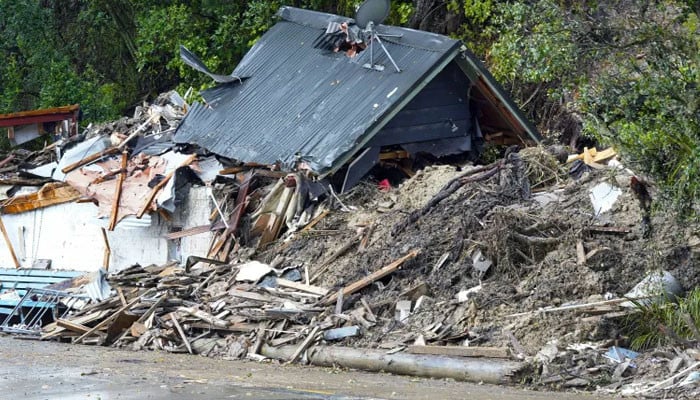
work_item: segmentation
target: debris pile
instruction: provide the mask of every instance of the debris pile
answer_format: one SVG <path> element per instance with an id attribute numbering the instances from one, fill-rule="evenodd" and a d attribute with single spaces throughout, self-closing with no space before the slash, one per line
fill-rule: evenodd
<path id="1" fill-rule="evenodd" d="M 94 201 L 109 230 L 150 213 L 167 218 L 178 205 L 176 180 L 207 188 L 206 220 L 196 226 L 182 226 L 163 235 L 169 241 L 210 233 L 207 247 L 200 253 L 172 262 L 114 270 L 107 278 L 114 291 L 107 299 L 68 304 L 54 302 L 60 317 L 41 328 L 41 338 L 83 343 L 260 360 L 284 348 L 286 361 L 310 360 L 311 353 L 325 345 L 371 349 L 387 354 L 417 354 L 517 361 L 517 370 L 527 365 L 535 368 L 528 381 L 549 387 L 594 389 L 652 395 L 670 391 L 696 392 L 697 352 L 689 341 L 653 355 L 631 351 L 623 324 L 640 309 L 633 304 L 653 304 L 660 296 L 680 296 L 700 284 L 700 276 L 692 267 L 698 256 L 698 242 L 693 226 L 679 227 L 668 213 L 651 211 L 648 201 L 654 190 L 616 160 L 614 152 L 588 150 L 562 164 L 561 149 L 509 148 L 501 158 L 487 165 L 434 165 L 423 168 L 396 188 L 377 174 L 342 195 L 334 192 L 328 181 L 316 180 L 303 171 L 283 172 L 278 165 L 244 164 L 214 156 L 196 147 L 175 145 L 167 138 L 184 110 L 170 94 L 130 118 L 94 129 L 71 149 L 62 146 L 13 157 L 57 163 L 32 198 L 17 194 L 3 204 L 6 215 L 14 207 L 23 212 L 63 201 Z M 24 173 L 28 167 L 6 162 Z M 639 383 L 657 377 L 654 383 Z"/>

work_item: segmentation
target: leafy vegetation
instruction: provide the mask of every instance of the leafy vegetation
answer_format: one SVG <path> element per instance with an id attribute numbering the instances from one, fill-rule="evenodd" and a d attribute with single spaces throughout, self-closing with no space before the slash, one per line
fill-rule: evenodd
<path id="1" fill-rule="evenodd" d="M 429 30 L 458 37 L 482 59 L 547 138 L 577 147 L 585 139 L 616 145 L 629 165 L 652 177 L 659 185 L 666 200 L 687 215 L 696 214 L 700 198 L 700 119 L 698 94 L 700 53 L 699 0 L 586 0 L 578 2 L 555 0 L 394 0 L 388 23 Z M 228 74 L 254 42 L 274 23 L 274 14 L 280 5 L 290 5 L 351 16 L 361 0 L 250 0 L 231 2 L 218 0 L 143 2 L 132 0 L 0 0 L 0 58 L 0 113 L 80 102 L 85 123 L 111 119 L 129 112 L 138 103 L 170 89 L 204 88 L 212 82 L 181 63 L 178 47 L 181 43 L 203 58 L 212 70 Z"/>
<path id="2" fill-rule="evenodd" d="M 677 302 L 669 301 L 646 304 L 640 303 L 635 304 L 640 312 L 631 315 L 626 321 L 624 331 L 631 337 L 631 347 L 636 350 L 644 349 L 666 344 L 683 345 L 694 345 L 699 338 L 700 324 L 700 288 L 696 288 Z"/>

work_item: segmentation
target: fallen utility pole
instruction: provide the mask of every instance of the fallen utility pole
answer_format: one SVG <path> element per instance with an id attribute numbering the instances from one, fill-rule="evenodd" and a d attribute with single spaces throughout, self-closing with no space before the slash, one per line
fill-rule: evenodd
<path id="1" fill-rule="evenodd" d="M 449 378 L 461 381 L 480 382 L 495 384 L 505 384 L 518 382 L 518 373 L 525 369 L 525 364 L 520 362 L 488 359 L 476 359 L 464 357 L 453 357 L 399 353 L 389 354 L 379 350 L 329 346 L 314 346 L 307 350 L 307 359 L 312 365 L 329 367 L 338 366 L 376 372 L 380 371 L 397 374 L 435 378 L 440 379 Z M 296 351 L 298 346 L 292 345 L 277 347 L 264 345 L 260 351 L 263 356 L 280 360 L 289 360 Z"/>

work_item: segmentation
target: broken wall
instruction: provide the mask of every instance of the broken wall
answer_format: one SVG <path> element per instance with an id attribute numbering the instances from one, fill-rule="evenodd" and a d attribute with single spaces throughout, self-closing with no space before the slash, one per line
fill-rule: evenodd
<path id="1" fill-rule="evenodd" d="M 10 214 L 2 216 L 15 252 L 23 267 L 30 268 L 36 259 L 51 259 L 51 268 L 87 271 L 94 271 L 103 266 L 105 247 L 101 229 L 107 222 L 96 219 L 97 207 L 91 203 L 67 203 L 18 214 Z M 174 225 L 184 227 L 208 224 L 210 208 L 209 201 L 204 187 L 192 187 L 183 205 L 179 207 L 171 222 L 154 213 L 148 223 L 148 215 L 141 220 L 125 220 L 118 224 L 115 230 L 107 233 L 111 251 L 110 262 L 110 271 L 117 271 L 137 263 L 142 265 L 161 264 L 172 260 L 183 261 L 190 255 L 206 255 L 212 234 L 206 233 L 173 241 L 166 240 L 164 235 L 172 231 Z M 0 267 L 11 268 L 14 264 L 7 246 L 3 245 L 0 249 Z"/>

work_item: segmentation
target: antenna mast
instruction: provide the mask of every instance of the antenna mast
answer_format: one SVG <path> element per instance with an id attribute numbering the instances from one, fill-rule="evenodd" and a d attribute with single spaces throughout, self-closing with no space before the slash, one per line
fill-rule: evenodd
<path id="1" fill-rule="evenodd" d="M 388 35 L 376 33 L 375 24 L 381 24 L 388 17 L 390 9 L 390 0 L 365 0 L 358 8 L 355 15 L 355 19 L 357 26 L 361 28 L 363 33 L 364 39 L 368 44 L 370 55 L 370 63 L 362 65 L 366 68 L 381 71 L 385 68 L 382 65 L 374 64 L 373 49 L 375 40 L 387 56 L 397 72 L 402 72 L 383 43 L 380 37 L 401 37 L 401 35 Z"/>

